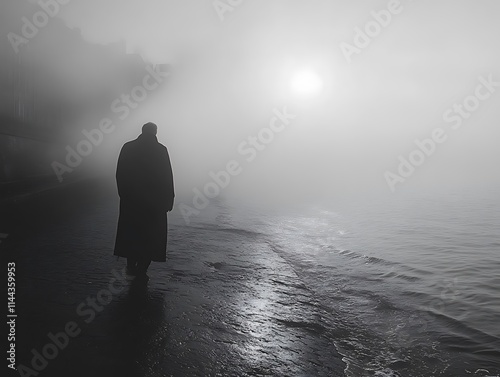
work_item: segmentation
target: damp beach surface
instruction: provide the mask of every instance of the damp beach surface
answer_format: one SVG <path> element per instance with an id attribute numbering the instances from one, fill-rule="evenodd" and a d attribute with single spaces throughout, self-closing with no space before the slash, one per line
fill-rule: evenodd
<path id="1" fill-rule="evenodd" d="M 110 193 L 93 182 L 63 191 L 54 196 L 50 194 L 10 211 L 11 227 L 7 253 L 16 261 L 18 274 L 17 292 L 18 314 L 17 364 L 47 376 L 317 376 L 342 376 L 345 365 L 333 342 L 328 311 L 324 309 L 286 261 L 281 258 L 256 233 L 217 226 L 189 227 L 173 219 L 170 229 L 168 263 L 153 263 L 149 272 L 150 280 L 145 282 L 124 275 L 125 259 L 117 260 L 112 254 L 117 215 L 116 200 L 110 200 Z M 64 332 L 69 322 L 78 335 L 65 337 Z M 51 354 L 53 339 L 59 339 L 61 347 Z"/>
<path id="2" fill-rule="evenodd" d="M 262 210 L 218 198 L 187 226 L 179 213 L 170 213 L 167 263 L 152 263 L 149 282 L 124 275 L 125 260 L 112 257 L 119 203 L 112 185 L 90 180 L 3 211 L 9 219 L 8 238 L 2 242 L 7 258 L 16 262 L 17 322 L 16 362 L 32 369 L 34 362 L 44 376 L 320 376 L 483 377 L 500 375 L 500 346 L 498 328 L 500 309 L 498 293 L 500 207 L 496 193 L 417 196 L 334 208 L 313 207 L 287 211 Z M 53 349 L 54 336 L 64 345 L 51 360 L 39 360 Z M 67 342 L 62 334 L 70 322 L 72 330 Z"/>

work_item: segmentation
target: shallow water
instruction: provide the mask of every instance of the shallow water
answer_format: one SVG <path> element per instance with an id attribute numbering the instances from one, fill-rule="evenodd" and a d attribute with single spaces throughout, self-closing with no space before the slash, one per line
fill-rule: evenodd
<path id="1" fill-rule="evenodd" d="M 428 194 L 397 196 L 384 201 L 360 203 L 336 208 L 316 207 L 285 214 L 274 211 L 264 211 L 218 201 L 195 220 L 198 225 L 244 233 L 251 232 L 267 242 L 271 249 L 291 265 L 304 284 L 321 304 L 324 317 L 330 328 L 329 337 L 345 358 L 347 376 L 498 376 L 500 372 L 500 246 L 500 201 L 494 193 L 461 193 L 445 195 Z"/>

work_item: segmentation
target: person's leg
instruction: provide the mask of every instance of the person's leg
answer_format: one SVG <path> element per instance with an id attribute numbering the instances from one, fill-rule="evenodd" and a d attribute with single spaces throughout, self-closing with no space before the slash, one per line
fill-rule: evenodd
<path id="1" fill-rule="evenodd" d="M 127 273 L 132 275 L 136 274 L 138 262 L 136 258 L 130 257 L 128 258 L 127 259 Z"/>
<path id="2" fill-rule="evenodd" d="M 138 260 L 136 270 L 138 275 L 146 275 L 148 269 L 151 263 L 151 260 L 146 258 L 142 258 Z"/>

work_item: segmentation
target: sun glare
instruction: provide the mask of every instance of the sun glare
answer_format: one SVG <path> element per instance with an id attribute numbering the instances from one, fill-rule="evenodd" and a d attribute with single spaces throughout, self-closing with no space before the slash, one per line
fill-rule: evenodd
<path id="1" fill-rule="evenodd" d="M 323 83 L 320 77 L 313 71 L 302 71 L 295 74 L 292 79 L 290 86 L 292 91 L 295 95 L 304 96 L 311 96 L 320 93 L 323 87 Z"/>

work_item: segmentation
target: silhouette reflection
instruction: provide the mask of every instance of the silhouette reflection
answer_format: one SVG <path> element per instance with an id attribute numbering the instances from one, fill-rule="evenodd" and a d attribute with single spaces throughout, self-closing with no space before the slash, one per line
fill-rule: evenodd
<path id="1" fill-rule="evenodd" d="M 131 282 L 128 293 L 122 300 L 117 302 L 110 310 L 109 336 L 112 347 L 117 349 L 110 350 L 110 358 L 106 371 L 101 370 L 102 375 L 139 377 L 153 375 L 158 361 L 159 354 L 164 348 L 167 338 L 167 330 L 164 319 L 165 311 L 163 294 L 157 290 L 149 291 L 147 281 L 136 279 Z"/>

